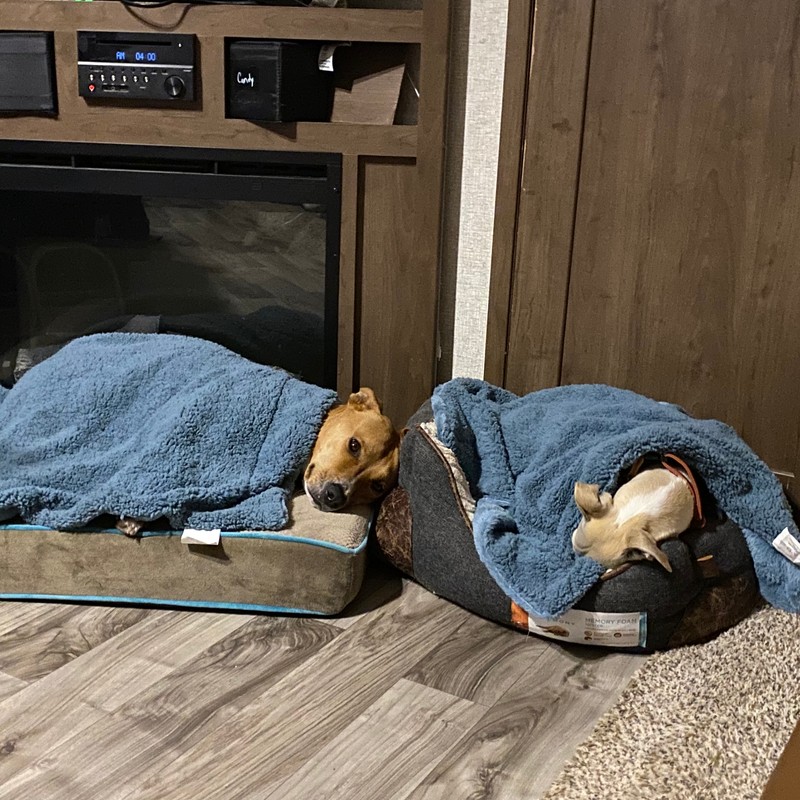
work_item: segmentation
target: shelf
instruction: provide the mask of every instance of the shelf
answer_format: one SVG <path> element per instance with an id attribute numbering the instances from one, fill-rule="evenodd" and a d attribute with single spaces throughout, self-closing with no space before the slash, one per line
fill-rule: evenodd
<path id="1" fill-rule="evenodd" d="M 417 127 L 412 125 L 371 125 L 348 123 L 299 123 L 287 125 L 262 125 L 240 120 L 222 120 L 213 126 L 207 122 L 199 129 L 196 117 L 189 114 L 167 113 L 147 114 L 148 109 L 136 111 L 115 109 L 115 113 L 108 116 L 98 125 L 98 113 L 55 119 L 8 118 L 0 120 L 0 139 L 36 141 L 66 141 L 150 145 L 176 145 L 190 147 L 320 152 L 415 158 L 417 149 Z"/>
<path id="2" fill-rule="evenodd" d="M 72 30 L 79 28 L 106 30 L 153 31 L 167 32 L 179 23 L 181 32 L 193 32 L 199 36 L 260 37 L 333 41 L 368 41 L 402 43 L 421 43 L 423 36 L 423 12 L 403 10 L 238 6 L 202 6 L 178 4 L 156 9 L 130 9 L 115 0 L 98 0 L 88 3 L 77 3 L 72 0 L 0 0 L 0 28 L 10 30 L 38 29 L 43 30 Z"/>

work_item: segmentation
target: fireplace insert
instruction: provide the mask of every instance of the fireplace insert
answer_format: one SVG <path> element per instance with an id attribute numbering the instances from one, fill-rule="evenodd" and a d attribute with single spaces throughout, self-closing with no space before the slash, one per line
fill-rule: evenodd
<path id="1" fill-rule="evenodd" d="M 334 388 L 336 381 L 341 158 L 337 155 L 320 154 L 0 141 L 0 381 L 9 386 L 31 367 L 77 336 L 110 331 L 159 332 L 196 336 L 219 343 L 256 362 L 278 366 L 310 382 Z"/>

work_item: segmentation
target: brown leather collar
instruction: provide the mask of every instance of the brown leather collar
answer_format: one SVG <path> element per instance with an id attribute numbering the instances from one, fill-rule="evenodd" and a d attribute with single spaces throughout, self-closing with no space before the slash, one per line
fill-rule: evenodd
<path id="1" fill-rule="evenodd" d="M 694 513 L 692 523 L 692 527 L 705 527 L 705 521 L 699 488 L 691 470 L 684 460 L 672 453 L 667 453 L 658 457 L 660 465 L 671 473 L 684 479 L 688 484 L 694 500 Z M 634 462 L 628 472 L 627 479 L 629 480 L 639 473 L 646 460 L 643 456 Z"/>
<path id="2" fill-rule="evenodd" d="M 687 481 L 694 499 L 694 506 L 693 527 L 704 527 L 706 522 L 704 516 L 699 488 L 692 472 L 688 465 L 681 458 L 672 453 L 668 453 L 661 457 L 661 462 L 664 468 Z"/>

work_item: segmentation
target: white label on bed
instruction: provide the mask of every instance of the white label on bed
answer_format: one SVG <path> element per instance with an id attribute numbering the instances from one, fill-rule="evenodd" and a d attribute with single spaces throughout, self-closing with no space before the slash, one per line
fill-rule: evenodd
<path id="1" fill-rule="evenodd" d="M 601 646 L 620 647 L 631 647 L 644 646 L 646 641 L 647 627 L 646 622 L 647 616 L 646 612 L 617 613 L 603 612 L 592 612 L 573 609 L 555 619 L 546 619 L 528 615 L 528 627 L 531 632 L 554 639 Z"/>
<path id="2" fill-rule="evenodd" d="M 787 527 L 772 541 L 773 547 L 777 550 L 789 560 L 795 564 L 800 565 L 800 543 L 789 531 Z"/>
<path id="3" fill-rule="evenodd" d="M 189 529 L 185 529 L 181 537 L 181 542 L 186 544 L 205 545 L 218 545 L 220 541 L 221 530 L 217 529 L 208 531 L 204 530 Z"/>

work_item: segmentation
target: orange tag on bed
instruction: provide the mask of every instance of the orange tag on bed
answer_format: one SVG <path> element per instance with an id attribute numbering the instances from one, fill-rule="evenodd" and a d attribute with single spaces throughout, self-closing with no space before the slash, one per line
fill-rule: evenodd
<path id="1" fill-rule="evenodd" d="M 527 612 L 514 602 L 512 600 L 511 605 L 511 623 L 516 627 L 526 630 L 528 629 L 528 617 Z"/>

